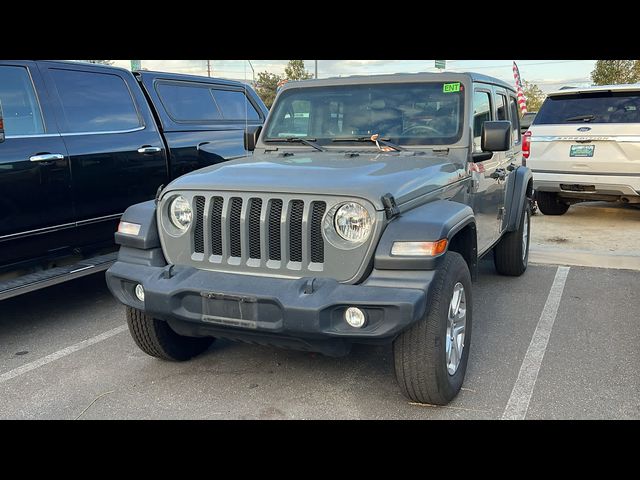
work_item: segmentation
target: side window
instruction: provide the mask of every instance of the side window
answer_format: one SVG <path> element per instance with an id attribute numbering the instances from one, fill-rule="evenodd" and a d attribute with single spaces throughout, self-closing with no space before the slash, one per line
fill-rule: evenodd
<path id="1" fill-rule="evenodd" d="M 520 125 L 519 110 L 515 96 L 509 96 L 509 103 L 512 128 L 513 142 L 517 144 L 520 140 L 521 135 L 520 130 Z"/>
<path id="2" fill-rule="evenodd" d="M 501 94 L 496 94 L 496 120 L 508 120 L 508 116 L 506 108 L 506 97 Z"/>
<path id="3" fill-rule="evenodd" d="M 44 126 L 41 112 L 31 80 L 26 67 L 10 66 L 0 66 L 0 100 L 3 109 L 5 136 L 20 135 L 36 135 L 44 133 Z"/>
<path id="4" fill-rule="evenodd" d="M 204 85 L 181 83 L 180 84 L 174 83 L 158 82 L 155 87 L 163 105 L 169 115 L 174 120 L 178 122 L 193 121 L 212 121 L 222 119 L 222 115 L 211 93 L 211 89 Z"/>
<path id="5" fill-rule="evenodd" d="M 484 91 L 474 91 L 473 106 L 474 110 L 473 115 L 474 152 L 481 152 L 481 138 L 482 126 L 485 121 L 490 121 L 492 118 L 490 96 L 490 92 Z"/>
<path id="6" fill-rule="evenodd" d="M 222 113 L 223 118 L 227 120 L 259 120 L 259 114 L 242 91 L 216 89 L 212 89 L 212 93 L 218 106 Z"/>
<path id="7" fill-rule="evenodd" d="M 122 131 L 133 129 L 141 126 L 141 122 L 132 97 L 123 79 L 117 75 L 93 72 L 57 69 L 50 69 L 51 75 L 58 91 L 67 125 L 61 131 L 69 133 Z"/>

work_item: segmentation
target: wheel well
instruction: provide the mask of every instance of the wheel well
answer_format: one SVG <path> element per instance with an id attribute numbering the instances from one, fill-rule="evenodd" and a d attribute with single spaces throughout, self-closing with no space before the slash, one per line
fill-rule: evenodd
<path id="1" fill-rule="evenodd" d="M 526 197 L 530 199 L 533 199 L 533 179 L 530 179 L 527 185 L 526 192 Z"/>
<path id="2" fill-rule="evenodd" d="M 454 234 L 454 236 L 449 240 L 448 251 L 454 251 L 462 255 L 468 266 L 473 280 L 477 279 L 477 244 L 476 227 L 475 223 L 470 223 Z"/>

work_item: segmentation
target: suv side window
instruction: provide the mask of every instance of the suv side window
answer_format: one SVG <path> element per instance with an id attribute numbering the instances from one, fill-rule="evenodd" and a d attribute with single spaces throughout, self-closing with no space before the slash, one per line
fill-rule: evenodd
<path id="1" fill-rule="evenodd" d="M 155 88 L 167 112 L 175 122 L 180 122 L 213 121 L 222 119 L 222 115 L 211 93 L 211 89 L 204 85 L 186 82 L 182 83 L 177 83 L 157 82 Z"/>
<path id="2" fill-rule="evenodd" d="M 509 107 L 511 119 L 512 127 L 513 144 L 519 143 L 521 138 L 519 110 L 515 96 L 509 95 Z"/>
<path id="3" fill-rule="evenodd" d="M 212 89 L 212 93 L 217 104 L 222 113 L 223 118 L 227 120 L 259 120 L 259 114 L 242 91 L 217 89 Z"/>
<path id="4" fill-rule="evenodd" d="M 0 100 L 3 110 L 5 135 L 9 137 L 20 135 L 38 135 L 44 133 L 44 127 L 43 118 L 30 76 L 25 67 L 11 66 L 0 66 Z"/>
<path id="5" fill-rule="evenodd" d="M 473 104 L 474 111 L 473 114 L 473 130 L 474 142 L 473 151 L 477 153 L 481 152 L 481 138 L 482 126 L 484 122 L 492 120 L 491 96 L 489 91 L 479 90 L 474 91 Z"/>
<path id="6" fill-rule="evenodd" d="M 104 73 L 59 69 L 51 69 L 50 72 L 59 95 L 66 124 L 61 127 L 61 131 L 68 133 L 124 131 L 134 129 L 141 126 L 141 120 L 130 92 L 123 79 L 117 75 Z"/>
<path id="7" fill-rule="evenodd" d="M 508 116 L 506 108 L 506 97 L 502 94 L 496 94 L 496 120 L 500 121 L 501 120 L 508 120 Z"/>

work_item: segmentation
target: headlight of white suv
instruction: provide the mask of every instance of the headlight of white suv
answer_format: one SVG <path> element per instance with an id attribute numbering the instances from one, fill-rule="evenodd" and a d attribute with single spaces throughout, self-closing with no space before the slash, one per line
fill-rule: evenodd
<path id="1" fill-rule="evenodd" d="M 366 208 L 355 202 L 349 202 L 342 205 L 336 212 L 334 218 L 334 225 L 338 235 L 349 242 L 358 243 L 364 242 L 371 234 L 373 222 Z"/>
<path id="2" fill-rule="evenodd" d="M 169 209 L 169 217 L 171 222 L 179 231 L 183 232 L 187 230 L 192 221 L 193 215 L 191 206 L 188 200 L 182 196 L 177 196 L 170 202 Z"/>

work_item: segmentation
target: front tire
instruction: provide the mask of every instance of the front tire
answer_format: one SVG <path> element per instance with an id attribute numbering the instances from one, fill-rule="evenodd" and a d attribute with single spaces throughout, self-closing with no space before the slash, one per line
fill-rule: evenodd
<path id="1" fill-rule="evenodd" d="M 494 248 L 494 264 L 497 272 L 502 275 L 519 276 L 523 274 L 528 265 L 528 261 L 530 238 L 530 217 L 529 202 L 525 200 L 519 226 L 516 231 L 506 233 Z"/>
<path id="2" fill-rule="evenodd" d="M 456 396 L 462 386 L 468 361 L 472 323 L 472 301 L 471 278 L 468 266 L 462 256 L 455 252 L 447 252 L 442 266 L 435 275 L 430 305 L 423 318 L 399 335 L 393 343 L 394 365 L 396 379 L 404 396 L 415 402 L 439 405 L 446 405 Z"/>
<path id="3" fill-rule="evenodd" d="M 169 326 L 167 322 L 150 317 L 142 311 L 126 306 L 126 316 L 129 330 L 135 342 L 139 348 L 149 355 L 165 360 L 174 361 L 186 361 L 207 350 L 215 338 L 210 337 L 190 337 L 179 335 Z"/>
<path id="4" fill-rule="evenodd" d="M 557 193 L 551 192 L 540 192 L 536 191 L 536 201 L 541 212 L 546 215 L 562 215 L 568 211 L 570 205 L 564 202 L 559 198 Z"/>

